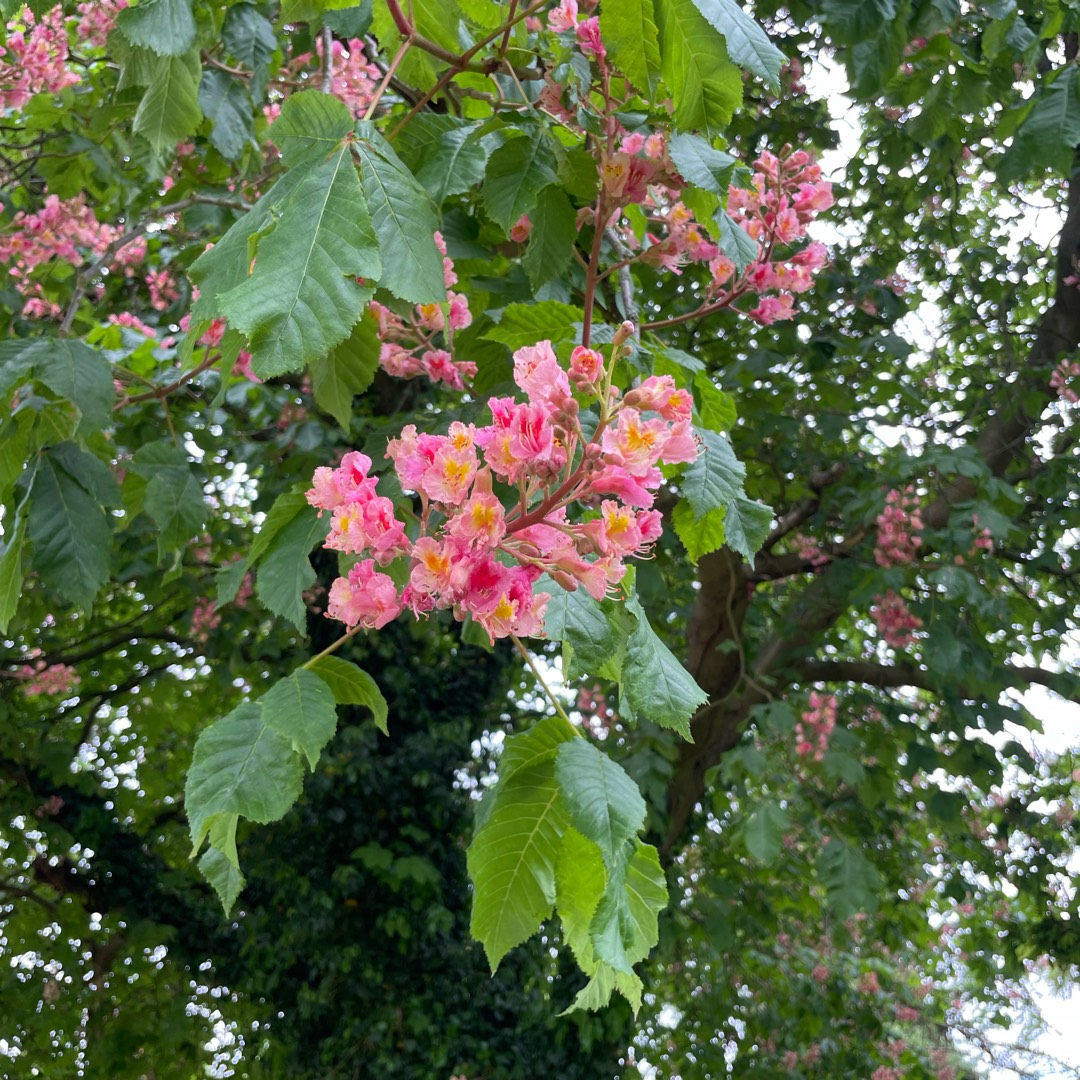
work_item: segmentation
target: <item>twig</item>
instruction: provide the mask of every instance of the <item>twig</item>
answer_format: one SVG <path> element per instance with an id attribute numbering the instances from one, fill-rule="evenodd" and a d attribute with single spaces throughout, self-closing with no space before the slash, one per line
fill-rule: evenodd
<path id="1" fill-rule="evenodd" d="M 511 639 L 531 670 L 545 694 L 551 702 L 558 715 L 569 724 L 573 725 L 561 704 L 548 686 L 531 655 L 516 634 L 510 634 Z M 579 728 L 574 727 L 575 732 L 580 734 Z"/>

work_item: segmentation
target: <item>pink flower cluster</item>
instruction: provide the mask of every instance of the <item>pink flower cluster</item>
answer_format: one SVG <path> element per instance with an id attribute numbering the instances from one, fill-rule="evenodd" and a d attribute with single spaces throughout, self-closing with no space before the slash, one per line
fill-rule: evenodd
<path id="1" fill-rule="evenodd" d="M 69 693 L 80 682 L 80 678 L 73 667 L 62 663 L 49 665 L 43 660 L 38 660 L 34 665 L 22 665 L 17 676 L 25 681 L 22 688 L 25 696 L 30 697 L 48 695 L 60 695 Z"/>
<path id="2" fill-rule="evenodd" d="M 1056 391 L 1061 399 L 1067 403 L 1074 404 L 1080 401 L 1080 394 L 1076 388 L 1080 383 L 1080 362 L 1070 360 L 1066 358 L 1062 360 L 1052 374 L 1050 380 L 1050 387 Z"/>
<path id="3" fill-rule="evenodd" d="M 196 642 L 203 643 L 207 642 L 211 632 L 217 629 L 221 621 L 221 615 L 216 610 L 215 602 L 204 597 L 197 600 L 191 614 L 190 623 L 190 629 L 192 637 Z"/>
<path id="4" fill-rule="evenodd" d="M 606 58 L 606 50 L 600 36 L 599 20 L 595 14 L 578 23 L 578 0 L 561 0 L 560 4 L 548 13 L 548 26 L 551 31 L 558 33 L 574 33 L 576 41 L 583 53 L 594 57 L 601 62 Z"/>
<path id="5" fill-rule="evenodd" d="M 923 626 L 922 620 L 911 613 L 903 599 L 892 590 L 888 590 L 885 594 L 876 596 L 871 610 L 871 614 L 882 637 L 889 646 L 901 649 L 909 648 L 914 640 L 914 632 Z"/>
<path id="6" fill-rule="evenodd" d="M 794 533 L 790 539 L 790 544 L 799 557 L 807 563 L 815 572 L 832 561 L 832 556 L 821 549 L 816 539 L 801 533 Z"/>
<path id="7" fill-rule="evenodd" d="M 19 19 L 8 22 L 6 42 L 0 48 L 0 109 L 19 109 L 34 95 L 41 92 L 54 94 L 79 81 L 79 76 L 67 67 L 68 44 L 62 6 L 58 4 L 36 21 L 29 9 L 24 9 Z"/>
<path id="8" fill-rule="evenodd" d="M 829 741 L 836 724 L 837 708 L 837 698 L 833 695 L 824 695 L 812 690 L 809 696 L 809 709 L 804 711 L 795 729 L 796 743 L 796 753 L 800 756 L 813 755 L 814 761 L 821 761 L 828 747 Z"/>
<path id="9" fill-rule="evenodd" d="M 0 236 L 0 262 L 7 264 L 18 288 L 32 270 L 54 258 L 79 266 L 87 253 L 99 258 L 120 233 L 116 227 L 98 222 L 92 210 L 86 206 L 83 195 L 64 202 L 54 195 L 48 195 L 41 210 L 35 212 L 19 211 L 14 217 L 6 232 Z"/>
<path id="10" fill-rule="evenodd" d="M 728 213 L 759 246 L 758 258 L 742 275 L 751 289 L 762 298 L 758 306 L 748 312 L 751 317 L 764 324 L 792 318 L 794 294 L 805 292 L 812 286 L 812 272 L 825 264 L 827 252 L 822 244 L 814 242 L 784 260 L 773 260 L 773 250 L 778 245 L 790 245 L 804 239 L 808 225 L 816 215 L 832 206 L 834 201 L 830 182 L 821 178 L 821 169 L 804 150 L 796 150 L 779 157 L 765 150 L 756 161 L 750 189 L 730 187 L 727 206 Z M 723 287 L 735 270 L 723 255 L 711 264 L 715 286 Z"/>
<path id="11" fill-rule="evenodd" d="M 875 548 L 875 559 L 878 565 L 885 568 L 910 564 L 914 559 L 921 542 L 920 531 L 923 525 L 918 508 L 918 499 L 913 486 L 909 486 L 902 492 L 894 488 L 887 495 L 885 508 L 877 518 L 877 542 Z"/>
<path id="12" fill-rule="evenodd" d="M 833 204 L 831 186 L 805 151 L 787 151 L 782 158 L 766 151 L 755 162 L 751 188 L 730 187 L 727 206 L 729 214 L 757 244 L 757 256 L 737 275 L 734 262 L 717 247 L 678 196 L 684 184 L 669 156 L 664 135 L 635 133 L 624 135 L 616 153 L 602 157 L 600 171 L 606 194 L 619 206 L 635 203 L 647 211 L 647 219 L 656 231 L 646 232 L 647 247 L 642 248 L 629 222 L 623 222 L 618 210 L 610 223 L 627 249 L 641 252 L 635 257 L 678 274 L 684 264 L 705 264 L 711 272 L 705 295 L 714 310 L 732 304 L 743 296 L 757 294 L 758 304 L 744 313 L 764 325 L 794 317 L 794 296 L 811 288 L 813 272 L 823 266 L 828 256 L 824 245 L 814 241 L 792 253 L 778 254 L 779 250 L 803 242 L 812 218 Z"/>
<path id="13" fill-rule="evenodd" d="M 403 488 L 419 496 L 418 536 L 411 540 L 388 498 L 378 495 L 369 457 L 355 451 L 347 454 L 337 469 L 317 468 L 307 498 L 312 505 L 334 514 L 326 546 L 350 555 L 370 555 L 332 585 L 328 614 L 351 627 L 380 628 L 407 607 L 418 616 L 436 609 L 451 609 L 459 620 L 471 615 L 492 637 L 541 635 L 548 593 L 534 593 L 533 586 L 544 572 L 570 592 L 580 585 L 599 600 L 624 577 L 626 557 L 645 554 L 661 533 L 661 514 L 651 508 L 662 478 L 659 465 L 693 461 L 699 449 L 689 425 L 693 399 L 668 376 L 651 377 L 622 397 L 610 383 L 610 366 L 599 352 L 578 345 L 573 351 L 568 372 L 560 366 L 548 340 L 514 353 L 514 377 L 527 399 L 489 398 L 492 422 L 482 427 L 454 422 L 445 436 L 420 433 L 409 424 L 386 450 Z M 600 419 L 592 432 L 583 431 L 571 384 L 600 403 Z M 407 585 L 399 596 L 390 577 L 374 570 L 404 556 L 411 558 Z M 582 501 L 594 509 L 585 521 L 571 522 L 567 508 Z M 632 327 L 625 323 L 612 348 L 612 365 Z"/>
<path id="14" fill-rule="evenodd" d="M 435 242 L 443 256 L 444 280 L 448 291 L 446 304 L 436 303 L 417 305 L 407 321 L 374 300 L 369 306 L 378 319 L 378 333 L 381 343 L 380 366 L 394 377 L 410 378 L 423 374 L 435 382 L 444 382 L 454 390 L 464 389 L 464 378 L 472 378 L 477 372 L 476 364 L 470 361 L 457 361 L 447 348 L 435 347 L 435 335 L 442 335 L 442 344 L 452 346 L 452 332 L 468 327 L 473 322 L 467 298 L 450 290 L 458 279 L 451 259 L 447 256 L 445 243 L 440 233 L 435 232 Z"/>
<path id="15" fill-rule="evenodd" d="M 347 104 L 355 117 L 360 118 L 373 100 L 382 77 L 382 72 L 366 58 L 363 42 L 359 39 L 350 39 L 347 46 L 335 39 L 332 48 L 332 76 L 331 93 Z M 322 53 L 322 41 L 319 37 L 316 41 L 316 51 L 321 63 Z"/>
<path id="16" fill-rule="evenodd" d="M 173 273 L 167 267 L 149 271 L 146 277 L 146 283 L 150 293 L 151 305 L 156 311 L 164 311 L 180 296 Z"/>
<path id="17" fill-rule="evenodd" d="M 94 2 L 78 3 L 76 9 L 80 17 L 76 30 L 79 41 L 95 48 L 106 49 L 107 39 L 115 25 L 116 17 L 119 12 L 128 6 L 128 0 L 94 0 Z"/>

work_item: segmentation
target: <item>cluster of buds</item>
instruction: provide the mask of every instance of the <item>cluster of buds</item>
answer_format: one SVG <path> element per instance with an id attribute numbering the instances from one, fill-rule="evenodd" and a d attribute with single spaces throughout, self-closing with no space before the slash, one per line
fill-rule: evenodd
<path id="1" fill-rule="evenodd" d="M 812 755 L 815 761 L 821 761 L 828 748 L 829 741 L 836 724 L 837 710 L 837 698 L 833 695 L 825 695 L 812 690 L 809 696 L 809 708 L 802 713 L 800 721 L 796 723 L 795 733 L 796 739 L 796 753 L 800 756 Z"/>
<path id="2" fill-rule="evenodd" d="M 28 664 L 21 667 L 17 674 L 20 679 L 24 680 L 22 690 L 26 697 L 61 695 L 68 694 L 81 680 L 73 667 L 62 663 L 49 665 L 43 660 L 39 660 L 33 665 Z"/>
<path id="3" fill-rule="evenodd" d="M 468 327 L 472 323 L 467 297 L 450 289 L 458 280 L 452 260 L 447 256 L 445 241 L 437 231 L 433 237 L 443 257 L 444 282 L 449 292 L 446 303 L 418 304 L 407 319 L 397 315 L 384 306 L 374 301 L 368 306 L 378 319 L 378 335 L 381 342 L 380 366 L 395 377 L 410 378 L 423 374 L 435 382 L 444 382 L 454 390 L 464 389 L 464 378 L 471 378 L 478 371 L 474 362 L 455 360 L 448 348 L 435 347 L 435 336 L 442 334 L 442 344 L 452 347 L 452 332 Z"/>
<path id="4" fill-rule="evenodd" d="M 216 610 L 216 603 L 212 600 L 205 597 L 198 599 L 191 613 L 190 626 L 191 636 L 196 642 L 203 643 L 207 642 L 211 633 L 218 628 L 221 622 L 221 615 Z"/>
<path id="5" fill-rule="evenodd" d="M 884 568 L 910 564 L 914 559 L 921 544 L 920 530 L 923 526 L 918 507 L 918 499 L 913 486 L 909 486 L 902 492 L 894 488 L 887 495 L 885 508 L 877 518 L 877 543 L 875 549 L 875 559 L 878 565 Z"/>
<path id="6" fill-rule="evenodd" d="M 888 590 L 885 594 L 876 596 L 870 611 L 880 634 L 887 644 L 895 648 L 906 649 L 912 645 L 915 631 L 922 627 L 922 621 L 910 612 L 904 600 L 892 590 Z"/>
<path id="7" fill-rule="evenodd" d="M 19 19 L 8 22 L 6 40 L 0 47 L 0 109 L 20 109 L 37 93 L 55 94 L 79 81 L 79 76 L 67 67 L 68 41 L 62 6 L 57 5 L 36 20 L 30 9 L 24 9 Z"/>
<path id="8" fill-rule="evenodd" d="M 533 590 L 542 573 L 570 592 L 581 586 L 599 600 L 625 576 L 625 558 L 646 555 L 661 532 L 661 514 L 651 507 L 662 479 L 659 465 L 694 461 L 699 447 L 689 425 L 693 399 L 668 376 L 653 376 L 624 395 L 612 383 L 612 369 L 633 329 L 627 322 L 617 332 L 609 357 L 582 345 L 573 349 L 568 372 L 559 363 L 548 340 L 514 353 L 514 379 L 527 398 L 489 398 L 492 422 L 484 427 L 454 422 L 445 436 L 420 433 L 409 424 L 386 450 L 404 490 L 415 493 L 419 502 L 416 535 L 409 537 L 390 500 L 377 494 L 369 457 L 355 451 L 345 455 L 338 469 L 317 468 L 307 501 L 333 515 L 327 548 L 365 557 L 331 587 L 328 614 L 351 627 L 380 628 L 407 607 L 417 615 L 449 608 L 459 620 L 471 615 L 494 639 L 511 635 L 539 636 L 550 594 Z M 410 558 L 408 582 L 400 595 L 390 577 L 375 570 L 401 557 Z M 599 417 L 587 432 L 571 385 L 599 405 Z M 577 504 L 590 509 L 585 520 L 572 521 L 567 511 Z"/>

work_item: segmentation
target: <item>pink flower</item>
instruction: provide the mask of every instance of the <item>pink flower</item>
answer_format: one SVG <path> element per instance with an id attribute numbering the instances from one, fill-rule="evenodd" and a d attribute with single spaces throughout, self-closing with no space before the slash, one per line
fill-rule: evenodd
<path id="1" fill-rule="evenodd" d="M 513 241 L 519 243 L 523 243 L 529 236 L 532 230 L 532 222 L 527 214 L 519 218 L 511 228 L 509 234 L 509 238 Z"/>
<path id="2" fill-rule="evenodd" d="M 594 55 L 598 60 L 603 60 L 606 56 L 606 50 L 601 39 L 598 16 L 591 17 L 577 24 L 575 28 L 576 39 L 583 52 Z"/>
<path id="3" fill-rule="evenodd" d="M 551 31 L 558 33 L 568 32 L 574 29 L 577 23 L 578 11 L 577 0 L 561 0 L 560 4 L 548 13 L 548 26 Z"/>
<path id="4" fill-rule="evenodd" d="M 531 403 L 552 404 L 556 408 L 565 404 L 572 395 L 567 374 L 559 364 L 548 340 L 543 340 L 535 345 L 521 348 L 514 353 L 514 381 L 528 396 Z"/>
<path id="5" fill-rule="evenodd" d="M 346 578 L 338 577 L 331 586 L 327 614 L 345 624 L 350 629 L 358 624 L 367 629 L 379 629 L 395 618 L 402 610 L 402 604 L 392 579 L 384 574 L 375 572 L 373 560 L 368 559 L 354 565 Z"/>

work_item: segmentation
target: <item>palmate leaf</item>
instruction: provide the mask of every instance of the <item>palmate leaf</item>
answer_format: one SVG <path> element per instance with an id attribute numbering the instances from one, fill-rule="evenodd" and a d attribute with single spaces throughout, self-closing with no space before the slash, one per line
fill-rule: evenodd
<path id="1" fill-rule="evenodd" d="M 219 298 L 221 313 L 249 339 L 253 371 L 263 379 L 299 368 L 346 339 L 371 295 L 371 288 L 357 284 L 356 276 L 378 278 L 381 268 L 379 250 L 348 145 L 343 144 L 308 172 L 285 201 L 275 227 L 259 242 L 254 271 L 246 281 Z"/>
<path id="2" fill-rule="evenodd" d="M 238 815 L 262 824 L 281 819 L 302 791 L 302 766 L 289 737 L 266 724 L 260 702 L 247 701 L 203 731 L 196 743 L 192 765 L 188 772 L 185 793 L 185 803 L 194 855 L 201 847 L 216 819 L 222 815 Z"/>
<path id="3" fill-rule="evenodd" d="M 105 428 L 110 422 L 116 395 L 111 364 L 101 353 L 78 339 L 41 338 L 11 339 L 0 343 L 0 396 L 7 396 L 18 386 L 30 381 L 39 382 L 57 395 L 73 403 L 81 415 L 77 430 L 80 435 Z"/>
<path id="4" fill-rule="evenodd" d="M 872 913 L 876 908 L 881 885 L 881 877 L 874 867 L 858 849 L 834 836 L 827 842 L 818 855 L 816 866 L 817 874 L 826 888 L 826 900 L 835 917 L 842 920 L 860 912 Z"/>
<path id="5" fill-rule="evenodd" d="M 302 668 L 276 683 L 260 700 L 263 719 L 268 727 L 291 738 L 293 749 L 305 755 L 312 770 L 316 767 L 322 750 L 336 732 L 337 721 L 335 694 L 323 679 L 311 671 Z"/>
<path id="6" fill-rule="evenodd" d="M 724 510 L 723 523 L 726 543 L 749 560 L 763 543 L 772 521 L 772 508 L 748 499 L 743 488 L 746 468 L 738 461 L 728 439 L 721 434 L 707 429 L 698 429 L 698 436 L 703 444 L 702 450 L 680 478 L 680 486 L 694 516 L 694 525 L 719 508 Z M 688 550 L 693 546 L 704 555 L 703 544 L 712 539 L 711 531 L 704 533 L 689 522 L 684 511 L 680 511 L 680 520 L 675 524 L 681 538 L 685 532 Z"/>
<path id="7" fill-rule="evenodd" d="M 695 517 L 694 513 L 687 500 L 679 500 L 672 513 L 672 524 L 676 533 L 683 544 L 692 563 L 696 564 L 703 556 L 721 548 L 725 540 L 724 522 L 726 513 L 725 507 L 718 507 L 708 512 L 699 519 Z"/>
<path id="8" fill-rule="evenodd" d="M 646 805 L 636 784 L 621 766 L 583 737 L 561 744 L 556 755 L 555 774 L 560 786 L 569 821 L 586 839 L 597 845 L 609 867 L 615 866 L 618 852 L 625 842 L 637 834 L 644 826 Z"/>
<path id="9" fill-rule="evenodd" d="M 599 17 L 601 34 L 613 64 L 627 76 L 631 83 L 643 93 L 650 96 L 654 94 L 660 75 L 660 56 L 653 0 L 621 0 L 602 6 Z"/>
<path id="10" fill-rule="evenodd" d="M 262 95 L 268 74 L 269 64 L 277 45 L 273 24 L 261 14 L 254 4 L 244 2 L 228 7 L 222 27 L 222 41 L 231 58 L 253 70 L 252 91 L 257 97 Z"/>
<path id="11" fill-rule="evenodd" d="M 132 44 L 149 49 L 162 56 L 179 56 L 189 51 L 195 43 L 196 29 L 191 0 L 141 0 L 137 5 L 128 7 L 118 13 L 116 22 L 119 29 Z"/>
<path id="12" fill-rule="evenodd" d="M 218 69 L 211 68 L 203 72 L 198 92 L 198 99 L 201 110 L 213 125 L 210 136 L 211 144 L 227 159 L 234 160 L 240 157 L 248 145 L 256 145 L 251 124 L 252 103 L 248 90 L 242 81 Z"/>
<path id="13" fill-rule="evenodd" d="M 637 617 L 637 625 L 628 639 L 620 684 L 624 706 L 634 716 L 674 730 L 687 739 L 691 740 L 690 719 L 699 707 L 707 701 L 707 696 L 653 630 L 637 598 L 633 597 L 626 602 L 628 610 Z"/>
<path id="14" fill-rule="evenodd" d="M 324 160 L 337 151 L 342 141 L 353 129 L 353 118 L 347 105 L 337 97 L 311 89 L 290 96 L 283 104 L 279 116 L 270 127 L 269 136 L 279 149 L 283 163 L 290 169 Z"/>
<path id="15" fill-rule="evenodd" d="M 656 10 L 660 41 L 662 75 L 674 101 L 676 126 L 683 131 L 700 131 L 710 138 L 724 130 L 742 101 L 742 79 L 738 68 L 729 61 L 723 39 L 701 15 L 692 0 L 661 0 Z"/>
<path id="16" fill-rule="evenodd" d="M 388 733 L 388 705 L 374 678 L 351 662 L 332 655 L 321 657 L 308 663 L 308 668 L 329 687 L 337 704 L 367 706 L 372 712 L 375 724 L 384 735 Z"/>
<path id="17" fill-rule="evenodd" d="M 168 551 L 182 548 L 203 528 L 208 510 L 200 475 L 185 453 L 168 439 L 141 446 L 133 457 L 131 470 L 147 480 L 143 507 L 158 525 L 157 544 L 160 559 Z"/>
<path id="18" fill-rule="evenodd" d="M 574 242 L 577 236 L 576 213 L 570 201 L 559 187 L 550 186 L 540 191 L 532 217 L 533 227 L 522 263 L 531 284 L 535 289 L 563 273 L 571 261 Z"/>
<path id="19" fill-rule="evenodd" d="M 534 210 L 540 190 L 558 183 L 555 154 L 544 126 L 536 125 L 522 135 L 510 139 L 491 154 L 482 190 L 482 198 L 489 217 L 507 233 L 520 217 Z"/>
<path id="20" fill-rule="evenodd" d="M 99 478 L 95 477 L 95 467 L 102 468 L 101 463 L 70 443 L 42 452 L 34 472 L 30 491 L 29 536 L 34 552 L 32 565 L 49 587 L 62 597 L 83 608 L 89 608 L 108 576 L 111 530 L 101 495 Z"/>
<path id="21" fill-rule="evenodd" d="M 255 589 L 257 597 L 270 611 L 291 621 L 302 634 L 305 630 L 306 610 L 302 595 L 317 579 L 309 557 L 311 550 L 328 535 L 330 524 L 329 516 L 318 517 L 313 510 L 301 510 L 273 536 L 258 564 Z"/>
<path id="22" fill-rule="evenodd" d="M 572 650 L 567 669 L 567 678 L 575 678 L 581 675 L 601 675 L 618 680 L 629 634 L 634 629 L 634 621 L 620 602 L 612 599 L 597 601 L 582 588 L 569 592 L 553 584 L 545 619 L 547 635 L 552 639 L 564 641 Z"/>
<path id="23" fill-rule="evenodd" d="M 174 146 L 196 130 L 202 118 L 198 96 L 201 67 L 198 53 L 194 51 L 183 55 L 163 57 L 158 61 L 132 123 L 134 131 L 145 137 L 155 151 L 159 153 Z"/>
<path id="24" fill-rule="evenodd" d="M 380 347 L 377 318 L 368 310 L 357 323 L 348 338 L 324 356 L 311 361 L 310 368 L 313 394 L 318 405 L 332 415 L 347 433 L 351 428 L 353 397 L 367 389 L 371 384 L 378 368 Z"/>
<path id="25" fill-rule="evenodd" d="M 555 344 L 573 337 L 576 331 L 575 324 L 580 323 L 583 317 L 582 309 L 556 301 L 544 301 L 531 304 L 511 304 L 504 309 L 499 324 L 486 332 L 485 337 L 502 343 L 512 350 L 533 344 L 538 340 L 546 339 Z"/>
<path id="26" fill-rule="evenodd" d="M 1053 80 L 1041 83 L 1030 111 L 1014 136 L 1012 145 L 1002 158 L 997 171 L 1003 181 L 1010 182 L 1020 179 L 1038 169 L 1050 168 L 1063 175 L 1068 174 L 1076 145 L 1080 142 L 1080 75 L 1074 66 L 1063 69 Z"/>
<path id="27" fill-rule="evenodd" d="M 5 535 L 0 541 L 0 633 L 7 633 L 16 613 L 25 574 L 25 558 L 24 554 L 27 532 L 27 519 L 16 517 L 7 530 Z"/>
<path id="28" fill-rule="evenodd" d="M 667 904 L 666 882 L 656 849 L 636 839 L 621 849 L 617 864 L 609 869 L 605 890 L 590 924 L 590 938 L 596 959 L 611 966 L 615 971 L 629 976 L 633 975 L 633 965 L 646 957 L 659 938 L 657 915 Z"/>
<path id="29" fill-rule="evenodd" d="M 389 144 L 369 122 L 358 124 L 359 138 L 355 146 L 361 165 L 362 182 L 374 229 L 385 255 L 379 285 L 403 300 L 413 303 L 439 302 L 446 298 L 442 257 L 434 241 L 434 233 L 438 228 L 436 209 L 429 195 L 418 183 Z"/>
<path id="30" fill-rule="evenodd" d="M 551 750 L 533 764 L 520 769 L 499 786 L 496 801 L 489 815 L 469 846 L 467 860 L 475 890 L 470 928 L 473 937 L 482 943 L 493 973 L 509 950 L 529 938 L 552 913 L 555 897 L 555 863 L 566 822 L 559 786 L 554 773 L 555 754 Z"/>
<path id="31" fill-rule="evenodd" d="M 734 173 L 739 164 L 738 160 L 730 155 L 714 149 L 707 141 L 696 135 L 682 133 L 673 137 L 670 142 L 669 152 L 683 179 L 699 188 L 725 198 Z"/>
<path id="32" fill-rule="evenodd" d="M 786 59 L 783 53 L 773 45 L 768 36 L 755 20 L 746 14 L 735 0 L 694 0 L 695 6 L 711 25 L 723 35 L 729 56 L 736 64 L 764 80 L 775 90 L 779 90 L 779 72 Z"/>
<path id="33" fill-rule="evenodd" d="M 421 113 L 410 121 L 393 144 L 403 163 L 411 170 L 417 181 L 430 195 L 436 205 L 441 205 L 448 196 L 465 192 L 481 181 L 490 151 L 490 141 L 475 136 L 482 123 L 441 114 Z M 482 0 L 486 7 L 489 0 Z"/>

